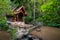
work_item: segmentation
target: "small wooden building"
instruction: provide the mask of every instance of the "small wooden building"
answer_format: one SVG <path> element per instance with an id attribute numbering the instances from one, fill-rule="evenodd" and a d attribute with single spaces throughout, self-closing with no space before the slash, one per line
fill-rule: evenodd
<path id="1" fill-rule="evenodd" d="M 28 15 L 26 14 L 25 9 L 22 5 L 22 7 L 18 7 L 14 9 L 13 8 L 14 15 L 6 15 L 7 19 L 7 21 L 16 22 L 23 22 L 23 17 Z"/>

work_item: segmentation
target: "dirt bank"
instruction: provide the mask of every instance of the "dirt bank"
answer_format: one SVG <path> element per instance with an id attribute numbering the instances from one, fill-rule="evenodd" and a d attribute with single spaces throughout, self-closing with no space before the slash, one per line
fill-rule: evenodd
<path id="1" fill-rule="evenodd" d="M 41 38 L 44 40 L 60 40 L 60 28 L 47 27 L 43 26 L 42 28 L 41 26 L 41 31 L 37 32 L 35 29 L 32 33 L 32 34 Z M 39 27 L 39 29 L 40 29 L 40 28 Z"/>
<path id="2" fill-rule="evenodd" d="M 8 32 L 4 31 L 0 31 L 0 40 L 10 40 L 10 34 Z"/>

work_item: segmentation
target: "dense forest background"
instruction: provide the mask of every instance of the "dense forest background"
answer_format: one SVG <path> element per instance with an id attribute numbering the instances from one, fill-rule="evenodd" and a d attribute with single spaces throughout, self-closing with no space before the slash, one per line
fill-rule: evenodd
<path id="1" fill-rule="evenodd" d="M 27 23 L 33 23 L 34 21 L 34 8 L 35 10 L 35 21 L 40 22 L 44 23 L 43 24 L 43 25 L 55 27 L 60 27 L 60 0 L 5 0 L 0 0 L 0 28 L 5 29 L 5 28 L 8 29 L 6 25 L 6 16 L 4 15 L 9 14 L 13 15 L 11 14 L 13 14 L 12 9 L 16 8 L 18 6 L 24 6 L 28 15 L 25 17 L 24 16 L 24 21 Z M 35 1 L 35 8 L 34 5 L 34 1 Z"/>

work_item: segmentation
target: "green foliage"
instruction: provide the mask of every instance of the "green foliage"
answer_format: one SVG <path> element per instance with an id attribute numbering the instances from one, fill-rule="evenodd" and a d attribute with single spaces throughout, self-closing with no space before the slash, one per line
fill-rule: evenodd
<path id="1" fill-rule="evenodd" d="M 14 39 L 15 35 L 15 33 L 18 31 L 15 29 L 11 29 L 10 34 L 11 32 L 11 38 Z"/>
<path id="2" fill-rule="evenodd" d="M 59 9 L 58 6 L 60 6 L 60 5 L 59 1 L 50 0 L 49 2 L 45 3 L 44 4 L 40 6 L 40 10 L 42 11 L 42 15 L 36 20 L 42 21 L 45 25 L 52 26 L 60 27 L 60 14 L 59 16 L 60 13 L 57 13 Z"/>
<path id="3" fill-rule="evenodd" d="M 1 15 L 2 14 L 7 13 L 11 13 L 11 11 L 10 0 L 0 0 L 0 17 Z"/>
<path id="4" fill-rule="evenodd" d="M 6 20 L 2 20 L 1 22 L 0 20 L 0 30 L 2 30 L 6 31 L 10 28 L 6 25 Z"/>
<path id="5" fill-rule="evenodd" d="M 57 6 L 59 5 L 57 3 L 59 2 L 52 1 L 51 2 L 43 4 L 41 7 L 42 12 L 57 12 L 58 8 Z"/>
<path id="6" fill-rule="evenodd" d="M 4 30 L 7 31 L 9 29 L 7 25 L 6 24 L 6 19 L 5 15 L 6 13 L 10 14 L 11 12 L 10 0 L 0 0 L 0 30 Z"/>
<path id="7" fill-rule="evenodd" d="M 26 24 L 27 23 L 28 23 L 32 21 L 34 19 L 31 17 L 27 17 L 24 19 Z"/>

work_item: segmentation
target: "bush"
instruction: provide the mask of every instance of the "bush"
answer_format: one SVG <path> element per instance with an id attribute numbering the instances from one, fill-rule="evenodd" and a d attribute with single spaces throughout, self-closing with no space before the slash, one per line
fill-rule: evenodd
<path id="1" fill-rule="evenodd" d="M 6 20 L 0 20 L 0 30 L 2 30 L 6 31 L 10 28 L 6 25 Z"/>

